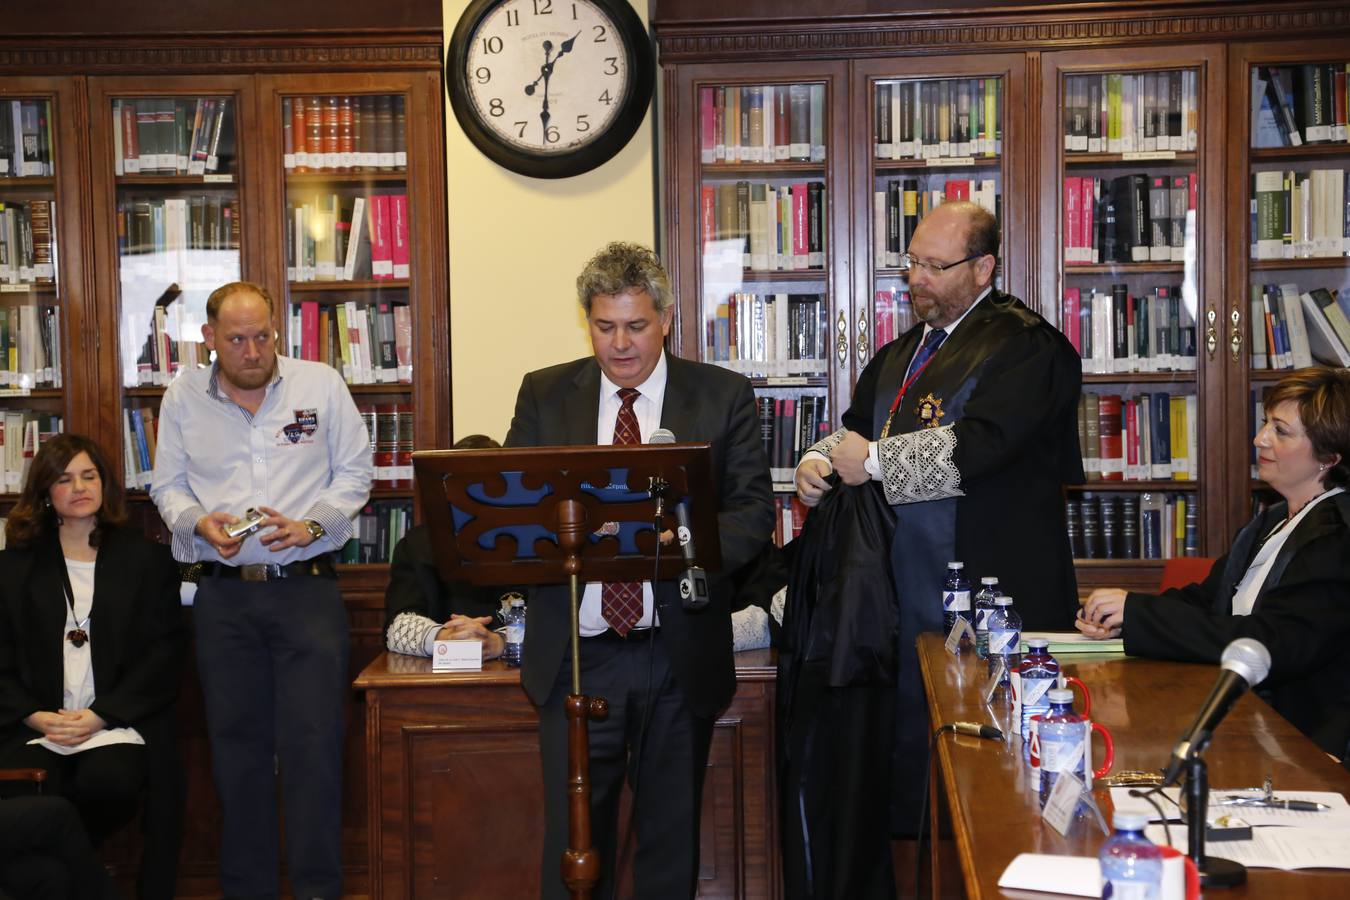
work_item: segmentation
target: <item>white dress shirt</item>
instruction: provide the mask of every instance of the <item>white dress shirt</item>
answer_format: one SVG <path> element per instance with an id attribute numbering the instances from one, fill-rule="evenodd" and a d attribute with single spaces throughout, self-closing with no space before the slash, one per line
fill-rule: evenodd
<path id="1" fill-rule="evenodd" d="M 373 469 L 368 431 L 340 374 L 328 365 L 278 356 L 276 372 L 255 415 L 235 403 L 218 385 L 215 366 L 185 373 L 169 386 L 162 400 L 151 496 L 172 533 L 173 556 L 181 562 L 223 561 L 231 565 L 266 563 L 286 564 L 340 549 L 353 533 L 353 521 L 368 499 Z M 238 554 L 227 560 L 194 531 L 197 521 L 210 511 L 226 511 L 242 518 L 247 508 L 268 506 L 293 519 L 313 519 L 323 526 L 326 536 L 309 544 L 274 552 L 258 540 L 259 532 L 245 539 Z"/>
<path id="2" fill-rule="evenodd" d="M 667 376 L 667 361 L 663 350 L 656 366 L 646 381 L 637 387 L 641 395 L 635 400 L 633 409 L 639 426 L 641 441 L 647 443 L 652 432 L 660 426 Z M 615 425 L 622 403 L 618 396 L 619 388 L 601 370 L 596 443 L 602 445 L 612 445 Z M 595 636 L 610 628 L 602 614 L 601 582 L 589 582 L 585 585 L 579 611 L 579 628 L 581 636 Z M 655 615 L 653 594 L 650 582 L 644 581 L 642 585 L 643 613 L 633 629 L 649 628 L 660 623 Z"/>

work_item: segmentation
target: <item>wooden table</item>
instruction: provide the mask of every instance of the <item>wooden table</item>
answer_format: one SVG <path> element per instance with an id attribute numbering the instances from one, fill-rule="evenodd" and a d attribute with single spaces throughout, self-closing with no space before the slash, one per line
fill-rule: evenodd
<path id="1" fill-rule="evenodd" d="M 536 712 L 520 688 L 518 671 L 496 661 L 486 663 L 482 672 L 431 673 L 429 659 L 383 653 L 361 672 L 354 685 L 366 695 L 370 893 L 371 898 L 520 898 L 538 896 L 543 833 L 542 796 Z M 704 788 L 699 896 L 703 898 L 773 898 L 779 895 L 773 752 L 775 671 L 770 650 L 737 653 L 737 693 L 716 725 Z"/>
<path id="2" fill-rule="evenodd" d="M 956 735 L 943 735 L 936 746 L 933 803 L 944 802 L 949 813 L 967 897 L 1002 896 L 996 882 L 1009 862 L 1020 852 L 1095 856 L 1105 837 L 1087 821 L 1075 824 L 1067 839 L 1039 819 L 1038 797 L 1029 789 L 1030 777 L 1018 735 L 1003 743 Z M 1084 658 L 1068 655 L 1059 659 L 1066 673 L 1079 676 L 1092 690 L 1093 719 L 1107 726 L 1115 739 L 1115 770 L 1157 770 L 1167 763 L 1173 746 L 1189 726 L 1216 679 L 1219 667 L 1129 658 Z M 1213 788 L 1258 786 L 1269 773 L 1277 790 L 1323 790 L 1350 795 L 1350 775 L 1266 704 L 1250 694 L 1237 703 L 1215 733 L 1206 757 Z M 917 645 L 930 713 L 935 724 L 962 720 L 1007 725 L 1012 712 L 996 698 L 992 713 L 980 700 L 979 683 L 983 681 L 984 663 L 968 653 L 957 659 L 944 651 L 940 635 L 924 634 Z M 1350 897 L 1350 870 L 1301 870 L 1249 869 L 1247 886 L 1229 891 L 1208 890 L 1210 897 Z M 1111 805 L 1105 788 L 1095 792 L 1109 823 Z"/>

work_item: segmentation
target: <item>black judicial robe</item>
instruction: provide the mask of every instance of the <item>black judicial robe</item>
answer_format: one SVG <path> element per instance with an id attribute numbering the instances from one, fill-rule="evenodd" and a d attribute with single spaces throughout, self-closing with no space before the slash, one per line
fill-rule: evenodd
<path id="1" fill-rule="evenodd" d="M 830 476 L 835 485 L 808 518 L 800 536 L 788 545 L 794 550 L 779 648 L 777 685 L 779 810 L 785 897 L 789 900 L 894 900 L 889 824 L 891 756 L 895 710 L 894 689 L 899 614 L 888 556 L 895 518 L 879 492 L 869 485 L 849 486 Z"/>
<path id="2" fill-rule="evenodd" d="M 1350 670 L 1343 659 L 1350 640 L 1350 494 L 1344 493 L 1320 501 L 1298 524 L 1278 552 L 1248 616 L 1232 616 L 1232 597 L 1264 538 L 1287 515 L 1287 504 L 1282 501 L 1259 514 L 1239 532 L 1228 554 L 1217 561 L 1205 581 L 1155 595 L 1131 592 L 1127 597 L 1122 635 L 1128 655 L 1217 664 L 1227 643 L 1242 637 L 1255 638 L 1271 652 L 1272 670 L 1256 692 L 1325 751 L 1345 760 L 1350 742 Z"/>
<path id="3" fill-rule="evenodd" d="M 955 445 L 946 477 L 958 477 L 960 496 L 924 495 L 923 484 L 934 482 L 933 471 L 914 474 L 919 501 L 893 504 L 896 522 L 891 558 L 900 608 L 899 663 L 892 829 L 899 834 L 914 834 L 923 789 L 929 729 L 915 646 L 918 633 L 942 629 L 941 590 L 948 560 L 962 560 L 973 584 L 982 576 L 998 576 L 1002 591 L 1011 596 L 1027 630 L 1070 630 L 1079 603 L 1066 522 L 1062 485 L 1083 482 L 1076 413 L 1081 384 L 1081 360 L 1066 337 L 1014 297 L 993 290 L 971 310 L 910 387 L 890 426 L 889 435 L 912 433 L 931 425 L 950 428 Z M 922 337 L 922 323 L 883 348 L 861 374 L 842 425 L 876 441 Z"/>

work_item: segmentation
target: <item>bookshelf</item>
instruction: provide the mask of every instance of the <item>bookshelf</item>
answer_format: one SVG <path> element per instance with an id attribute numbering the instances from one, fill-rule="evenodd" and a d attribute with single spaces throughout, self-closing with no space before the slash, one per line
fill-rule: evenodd
<path id="1" fill-rule="evenodd" d="M 1254 505 L 1275 498 L 1256 477 L 1252 441 L 1262 418 L 1261 398 L 1270 385 L 1289 370 L 1315 361 L 1350 366 L 1350 233 L 1350 116 L 1345 87 L 1350 57 L 1343 40 L 1326 39 L 1296 42 L 1244 43 L 1233 48 L 1227 77 L 1233 86 L 1228 113 L 1242 138 L 1235 150 L 1235 186 L 1248 202 L 1246 210 L 1232 208 L 1228 222 L 1236 238 L 1228 253 L 1235 298 L 1246 300 L 1229 311 L 1236 340 L 1230 350 L 1236 386 L 1229 413 L 1244 424 L 1241 447 L 1233 447 L 1248 463 L 1232 487 Z"/>
<path id="2" fill-rule="evenodd" d="M 1133 406 L 1137 441 L 1141 400 L 1165 397 L 1169 431 L 1174 397 L 1188 452 L 1184 470 L 1123 458 L 1119 480 L 1098 480 L 1066 491 L 1066 501 L 1081 505 L 1089 494 L 1096 508 L 1151 503 L 1177 493 L 1193 500 L 1192 553 L 1219 556 L 1252 509 L 1255 485 L 1250 476 L 1253 393 L 1282 373 L 1251 366 L 1250 289 L 1252 282 L 1344 289 L 1350 278 L 1346 257 L 1248 258 L 1250 185 L 1253 172 L 1350 169 L 1349 145 L 1251 146 L 1251 83 L 1256 67 L 1347 62 L 1350 3 L 1232 4 L 1219 18 L 1204 3 L 1138 4 L 1118 10 L 1066 1 L 1002 15 L 971 7 L 940 16 L 919 11 L 869 14 L 841 23 L 828 2 L 799 0 L 787 5 L 752 2 L 731 18 L 697 2 L 662 5 L 653 16 L 668 103 L 664 133 L 665 251 L 682 285 L 677 353 L 705 359 L 703 261 L 694 199 L 710 166 L 700 164 L 699 86 L 726 83 L 788 83 L 828 77 L 830 243 L 825 252 L 830 342 L 827 418 L 834 428 L 862 366 L 880 344 L 903 332 L 905 283 L 892 262 L 903 250 L 907 194 L 921 205 L 924 191 L 967 180 L 972 194 L 991 181 L 1004 234 L 998 282 L 1073 337 L 1091 336 L 1094 306 L 1110 340 L 1117 304 L 1126 312 L 1124 345 L 1104 341 L 1085 359 L 1084 396 L 1096 399 L 1099 426 L 1102 397 L 1120 398 L 1121 431 Z M 997 85 L 997 127 L 1003 142 L 990 157 L 978 143 L 967 158 L 906 148 L 904 92 L 937 91 L 938 129 L 946 83 L 949 130 L 992 78 Z M 1069 228 L 1066 202 L 1072 195 L 1094 213 L 1115 184 L 1142 201 L 1166 201 L 1166 233 L 1108 252 L 1078 203 Z M 1162 559 L 1078 559 L 1080 590 L 1102 585 L 1157 586 Z M 1151 89 L 1167 130 L 1165 147 L 1139 117 L 1128 146 L 1112 105 Z M 1128 342 L 1131 305 L 1168 326 L 1149 343 Z M 1187 551 L 1182 513 L 1181 552 Z"/>
<path id="3" fill-rule="evenodd" d="M 61 382 L 0 391 L 0 414 L 34 409 L 100 441 L 121 467 L 131 462 L 133 488 L 146 467 L 125 428 L 136 410 L 143 430 L 156 419 L 161 398 L 174 373 L 204 362 L 200 341 L 205 299 L 220 284 L 241 278 L 265 285 L 274 297 L 282 353 L 296 332 L 292 322 L 308 308 L 404 308 L 408 337 L 392 377 L 349 378 L 357 406 L 395 412 L 417 447 L 448 446 L 451 431 L 443 103 L 439 65 L 444 37 L 437 28 L 389 33 L 236 35 L 228 41 L 146 37 L 75 47 L 32 43 L 20 52 L 0 47 L 0 113 L 10 112 L 9 100 L 41 102 L 49 111 L 51 173 L 18 176 L 0 172 L 0 203 L 42 201 L 52 208 L 53 280 L 0 286 L 0 313 L 26 305 L 56 309 Z M 286 206 L 337 196 L 339 221 L 345 200 L 404 195 L 407 272 L 353 271 L 352 278 L 303 280 L 287 270 L 286 239 L 296 228 Z M 303 171 L 287 166 L 284 100 L 321 99 L 337 98 L 340 117 L 343 98 L 388 98 L 391 123 L 397 97 L 405 116 L 400 165 Z M 217 818 L 206 734 L 190 664 L 183 689 L 182 725 L 189 807 L 197 811 L 184 836 L 179 896 L 212 896 L 216 891 Z M 351 621 L 353 677 L 382 650 L 383 594 L 389 569 L 385 563 L 359 562 L 340 566 L 340 582 Z M 363 893 L 368 887 L 363 709 L 354 695 L 346 738 L 350 788 L 344 793 L 344 857 L 350 889 Z M 372 490 L 370 546 L 390 547 L 412 511 L 413 493 L 406 479 L 392 477 Z M 104 847 L 104 858 L 123 879 L 135 871 L 139 837 L 128 830 Z M 162 540 L 168 535 L 144 489 L 133 489 L 129 500 L 131 519 Z"/>
<path id="4" fill-rule="evenodd" d="M 1209 556 L 1210 530 L 1222 533 L 1221 520 L 1210 515 L 1224 473 L 1212 466 L 1211 440 L 1223 441 L 1205 428 L 1207 404 L 1222 394 L 1222 377 L 1211 374 L 1215 363 L 1203 347 L 1206 298 L 1215 295 L 1221 272 L 1211 261 L 1221 258 L 1208 223 L 1206 204 L 1222 171 L 1222 141 L 1215 139 L 1222 104 L 1215 99 L 1221 56 L 1211 47 L 1187 46 L 1131 52 L 1129 67 L 1104 67 L 1097 53 L 1067 50 L 1042 57 L 1042 120 L 1041 158 L 1055 164 L 1041 168 L 1041 234 L 1054 236 L 1053 245 L 1041 247 L 1040 311 L 1067 335 L 1083 359 L 1084 386 L 1079 409 L 1079 438 L 1088 482 L 1066 490 L 1066 511 L 1081 590 L 1130 581 L 1156 584 L 1162 562 L 1173 555 Z"/>

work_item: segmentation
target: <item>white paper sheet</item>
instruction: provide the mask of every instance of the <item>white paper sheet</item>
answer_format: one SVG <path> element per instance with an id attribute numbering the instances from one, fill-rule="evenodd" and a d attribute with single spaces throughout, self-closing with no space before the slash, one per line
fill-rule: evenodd
<path id="1" fill-rule="evenodd" d="M 1207 855 L 1228 859 L 1251 868 L 1274 868 L 1285 870 L 1308 868 L 1350 869 L 1350 829 L 1298 827 L 1294 828 L 1265 827 L 1254 829 L 1251 841 L 1207 841 L 1205 847 Z M 1185 826 L 1172 826 L 1172 845 L 1183 852 L 1187 850 Z M 1149 839 L 1161 845 L 1165 842 L 1162 826 L 1150 825 L 1145 832 Z"/>

